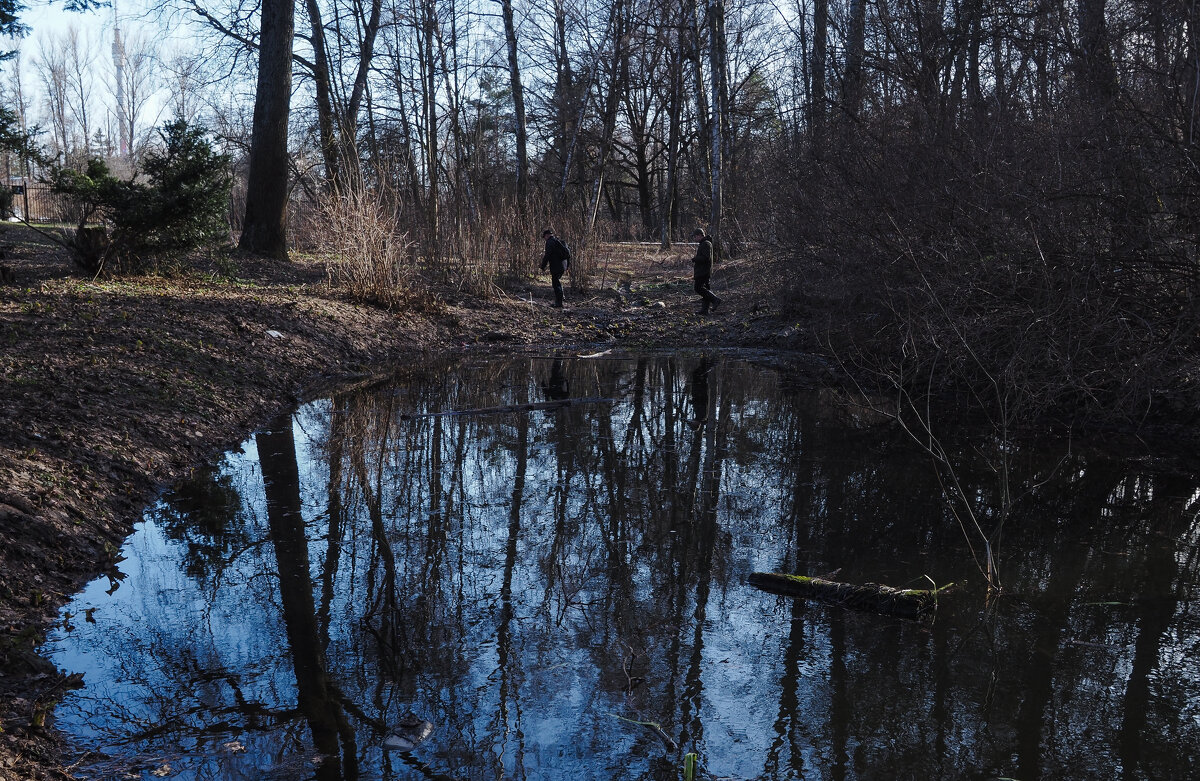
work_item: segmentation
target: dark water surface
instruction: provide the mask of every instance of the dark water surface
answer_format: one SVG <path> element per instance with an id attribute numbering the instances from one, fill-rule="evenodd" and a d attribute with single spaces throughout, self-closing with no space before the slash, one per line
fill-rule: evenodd
<path id="1" fill-rule="evenodd" d="M 167 493 L 127 542 L 120 580 L 95 582 L 77 597 L 46 648 L 58 666 L 87 676 L 57 711 L 57 725 L 89 750 L 79 771 L 90 778 L 276 779 L 681 779 L 685 752 L 698 753 L 703 779 L 1183 778 L 1200 773 L 1200 627 L 1196 605 L 1199 479 L 1083 455 L 1064 446 L 1021 451 L 968 435 L 945 440 L 979 523 L 990 530 L 1003 513 L 1005 489 L 1013 499 L 998 557 L 1004 596 L 986 601 L 970 517 L 950 513 L 935 469 L 902 435 L 818 392 L 789 387 L 776 374 L 729 358 L 694 356 L 582 360 L 512 359 L 443 367 L 400 385 L 316 401 L 253 437 L 216 467 Z M 745 585 L 749 572 L 795 572 L 902 586 L 967 583 L 942 599 L 934 619 L 916 622 L 774 597 Z M 559 400 L 594 399 L 561 409 L 463 415 L 428 414 Z"/>

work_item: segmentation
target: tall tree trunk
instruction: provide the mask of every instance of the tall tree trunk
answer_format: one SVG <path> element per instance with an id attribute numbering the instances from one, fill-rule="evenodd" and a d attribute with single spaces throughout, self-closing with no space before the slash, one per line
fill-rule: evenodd
<path id="1" fill-rule="evenodd" d="M 851 0 L 849 7 L 849 20 L 842 92 L 843 111 L 850 119 L 857 119 L 862 103 L 863 65 L 865 53 L 865 18 L 866 0 Z"/>
<path id="2" fill-rule="evenodd" d="M 828 0 L 814 0 L 813 15 L 814 19 L 811 98 L 810 103 L 810 128 L 812 144 L 812 152 L 815 157 L 820 157 L 824 151 L 825 141 L 825 123 L 827 91 L 828 7 Z"/>
<path id="3" fill-rule="evenodd" d="M 437 23 L 435 0 L 421 0 L 422 23 L 421 62 L 423 112 L 425 122 L 424 135 L 427 186 L 425 260 L 432 265 L 438 255 L 439 211 L 439 198 L 437 110 L 434 48 L 435 28 Z"/>
<path id="4" fill-rule="evenodd" d="M 627 56 L 626 33 L 628 27 L 626 17 L 628 0 L 613 0 L 609 28 L 611 32 L 612 57 L 609 63 L 607 91 L 602 112 L 602 137 L 596 169 L 594 188 L 589 206 L 587 231 L 589 236 L 594 226 L 603 190 L 608 163 L 612 148 L 620 99 L 625 86 L 625 60 Z"/>
<path id="5" fill-rule="evenodd" d="M 982 29 L 982 9 L 975 3 L 973 17 L 970 24 L 970 39 L 967 46 L 966 99 L 969 115 L 977 127 L 982 128 L 987 118 L 987 108 L 983 95 L 980 60 L 983 30 Z"/>
<path id="6" fill-rule="evenodd" d="M 670 247 L 672 242 L 672 230 L 677 219 L 675 206 L 681 130 L 681 116 L 683 108 L 683 60 L 678 32 L 673 39 L 674 45 L 670 54 L 668 64 L 670 83 L 666 161 L 666 182 L 661 211 L 660 239 L 661 247 L 665 249 Z"/>
<path id="7" fill-rule="evenodd" d="M 370 89 L 365 89 L 363 94 L 366 108 L 365 113 L 369 161 L 373 170 L 382 174 L 386 166 L 380 146 L 379 130 Z M 393 176 L 382 177 L 379 186 L 399 189 L 395 184 Z"/>
<path id="8" fill-rule="evenodd" d="M 565 192 L 566 186 L 569 176 L 569 163 L 571 140 L 574 134 L 575 121 L 573 77 L 566 40 L 566 22 L 564 0 L 554 0 L 554 47 L 556 80 L 554 96 L 555 126 L 554 146 L 556 159 L 562 167 L 560 192 Z"/>
<path id="9" fill-rule="evenodd" d="M 1181 83 L 1184 110 L 1183 127 L 1185 143 L 1189 148 L 1195 146 L 1200 138 L 1200 125 L 1198 113 L 1200 109 L 1200 3 L 1190 2 L 1187 6 L 1186 29 L 1186 44 L 1184 50 L 1185 61 Z"/>
<path id="10" fill-rule="evenodd" d="M 1085 131 L 1100 156 L 1100 167 L 1105 177 L 1111 226 L 1110 248 L 1113 255 L 1126 262 L 1150 244 L 1148 224 L 1156 197 L 1152 192 L 1137 158 L 1131 154 L 1124 140 L 1115 105 L 1119 95 L 1118 75 L 1113 59 L 1105 15 L 1105 0 L 1078 0 L 1079 45 L 1076 60 L 1084 103 L 1090 113 L 1091 124 Z"/>
<path id="11" fill-rule="evenodd" d="M 471 224 L 479 221 L 468 176 L 463 176 L 467 168 L 464 152 L 465 146 L 462 124 L 462 103 L 461 88 L 458 76 L 459 66 L 457 45 L 458 41 L 456 10 L 452 1 L 450 14 L 451 40 L 448 48 L 438 26 L 438 46 L 449 107 L 453 145 L 454 213 L 455 238 L 462 241 L 462 212 L 464 206 L 468 207 Z M 448 54 L 454 55 L 452 61 Z"/>
<path id="12" fill-rule="evenodd" d="M 319 763 L 318 779 L 333 781 L 342 778 L 341 769 L 350 777 L 355 777 L 357 767 L 354 734 L 335 695 L 320 637 L 302 509 L 300 482 L 291 417 L 284 414 L 256 437 L 263 478 L 270 534 L 277 562 L 282 613 L 296 680 L 298 705 L 309 724 L 316 749 L 331 761 Z M 341 753 L 342 768 L 336 760 Z"/>
<path id="13" fill-rule="evenodd" d="M 238 248 L 256 254 L 287 261 L 287 213 L 289 168 L 288 147 L 288 122 L 292 76 L 292 45 L 294 30 L 294 4 L 289 0 L 262 0 L 258 77 L 253 115 L 245 214 Z"/>
<path id="14" fill-rule="evenodd" d="M 364 18 L 362 4 L 355 2 L 355 29 L 362 32 L 357 44 L 357 66 L 349 97 L 334 94 L 332 102 L 337 160 L 343 185 L 352 187 L 361 185 L 362 174 L 358 138 L 359 115 L 363 102 L 367 97 L 368 81 L 375 52 L 375 44 L 381 22 L 382 0 L 371 0 L 369 15 Z"/>
<path id="15" fill-rule="evenodd" d="M 696 158 L 694 166 L 700 169 L 699 174 L 701 178 L 709 178 L 711 173 L 709 156 L 703 149 L 704 141 L 710 138 L 708 89 L 704 79 L 703 44 L 704 20 L 697 0 L 685 0 L 690 30 L 690 52 L 693 68 L 694 86 L 693 90 L 696 108 L 697 135 L 700 147 L 695 154 Z"/>
<path id="16" fill-rule="evenodd" d="M 940 58 L 944 48 L 944 33 L 942 17 L 942 5 L 940 0 L 921 0 L 919 11 L 919 26 L 916 56 L 918 71 L 916 75 L 917 100 L 915 105 L 918 127 L 922 132 L 940 131 L 941 127 L 939 75 Z"/>
<path id="17" fill-rule="evenodd" d="M 993 31 L 992 44 L 994 92 L 994 99 L 997 116 L 1003 117 L 1008 113 L 1007 96 L 1008 75 L 1004 57 L 1004 42 L 1003 29 L 1000 25 L 996 25 Z"/>
<path id="18" fill-rule="evenodd" d="M 340 133 L 343 144 L 348 144 L 344 148 L 348 151 L 356 148 L 357 137 L 357 120 L 362 102 L 367 95 L 368 79 L 374 54 L 374 48 L 381 22 L 382 0 L 372 0 L 370 16 L 366 20 L 360 48 L 358 66 L 349 99 L 347 103 Z M 357 153 L 353 156 L 357 162 Z"/>
<path id="19" fill-rule="evenodd" d="M 1078 0 L 1077 17 L 1079 32 L 1079 49 L 1077 57 L 1078 73 L 1085 98 L 1100 120 L 1111 111 L 1111 105 L 1117 94 L 1117 75 L 1111 52 L 1107 24 L 1105 18 L 1105 0 Z"/>
<path id="20" fill-rule="evenodd" d="M 1048 11 L 1044 10 L 1036 15 L 1034 22 L 1033 35 L 1035 48 L 1033 57 L 1035 70 L 1035 83 L 1036 95 L 1032 113 L 1033 118 L 1040 121 L 1041 117 L 1051 113 L 1050 97 L 1051 75 L 1049 61 L 1051 50 L 1053 45 L 1045 31 L 1050 25 Z"/>
<path id="21" fill-rule="evenodd" d="M 518 47 L 513 10 L 512 0 L 500 0 L 507 45 L 510 85 L 514 106 L 517 165 L 517 201 L 519 210 L 523 213 L 525 209 L 528 185 L 528 161 L 526 120 L 523 90 L 518 61 Z"/>
<path id="22" fill-rule="evenodd" d="M 711 209 L 709 233 L 713 241 L 714 260 L 719 260 L 723 253 L 721 232 L 722 205 L 723 141 L 722 136 L 724 107 L 721 99 L 726 60 L 724 26 L 724 0 L 709 0 L 708 10 L 710 33 L 710 47 L 709 51 L 712 116 L 709 129 L 711 134 L 710 172 L 711 178 Z"/>
<path id="23" fill-rule="evenodd" d="M 651 172 L 648 151 L 648 134 L 644 126 L 639 133 L 635 134 L 635 145 L 634 154 L 637 185 L 639 214 L 641 219 L 642 226 L 648 234 L 652 234 L 654 223 L 654 216 L 652 211 Z"/>
<path id="24" fill-rule="evenodd" d="M 336 188 L 340 175 L 339 149 L 341 141 L 331 94 L 331 81 L 328 52 L 326 46 L 324 25 L 318 0 L 306 0 L 306 7 L 311 29 L 310 41 L 313 51 L 312 65 L 321 152 L 325 170 L 326 186 L 331 189 Z"/>
<path id="25" fill-rule="evenodd" d="M 419 204 L 423 201 L 419 170 L 417 166 L 414 150 L 420 145 L 415 137 L 414 120 L 410 120 L 410 113 L 414 118 L 418 113 L 416 106 L 417 98 L 416 91 L 403 81 L 401 74 L 397 71 L 393 77 L 393 85 L 399 105 L 399 115 L 404 144 L 404 166 L 408 181 L 409 196 L 414 204 Z M 406 106 L 404 98 L 410 94 L 412 102 L 411 110 Z"/>

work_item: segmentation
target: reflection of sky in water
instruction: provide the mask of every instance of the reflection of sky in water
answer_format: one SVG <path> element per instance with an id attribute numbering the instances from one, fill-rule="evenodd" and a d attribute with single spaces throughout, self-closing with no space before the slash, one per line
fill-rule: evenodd
<path id="1" fill-rule="evenodd" d="M 119 767 L 171 767 L 174 778 L 536 778 L 675 779 L 689 750 L 716 776 L 757 779 L 1089 775 L 1132 765 L 1134 777 L 1169 777 L 1185 770 L 1198 737 L 1197 622 L 1183 596 L 1195 583 L 1195 481 L 1078 460 L 1065 469 L 1062 452 L 1016 454 L 1014 482 L 1033 487 L 1006 536 L 1002 569 L 1011 598 L 989 613 L 969 585 L 928 625 L 784 601 L 745 586 L 750 571 L 784 569 L 899 585 L 979 579 L 956 523 L 946 512 L 932 469 L 901 440 L 863 425 L 816 393 L 782 392 L 774 375 L 733 362 L 717 362 L 706 375 L 693 359 L 564 363 L 573 397 L 602 396 L 616 402 L 504 415 L 401 418 L 404 413 L 540 402 L 550 362 L 528 359 L 466 366 L 372 394 L 338 396 L 303 407 L 292 423 L 308 569 L 281 579 L 255 438 L 216 470 L 169 493 L 125 545 L 124 581 L 110 596 L 107 578 L 93 583 L 70 605 L 72 631 L 57 631 L 46 648 L 64 670 L 86 672 L 86 686 L 57 709 L 58 726 L 115 759 L 90 766 L 97 778 Z M 315 766 L 313 707 L 298 702 L 297 666 L 288 630 L 324 649 L 324 665 L 302 674 L 324 695 L 314 712 L 341 720 L 340 756 Z M 410 711 L 434 724 L 434 733 L 408 756 L 382 750 L 382 740 Z M 980 443 L 963 443 L 960 476 L 986 502 L 997 482 L 978 462 Z M 285 619 L 286 594 L 311 593 L 309 623 Z M 333 494 L 344 510 L 330 540 Z M 651 729 L 628 720 L 660 723 L 674 748 Z M 696 405 L 709 408 L 708 422 L 696 424 Z M 510 513 L 520 483 L 519 516 Z"/>

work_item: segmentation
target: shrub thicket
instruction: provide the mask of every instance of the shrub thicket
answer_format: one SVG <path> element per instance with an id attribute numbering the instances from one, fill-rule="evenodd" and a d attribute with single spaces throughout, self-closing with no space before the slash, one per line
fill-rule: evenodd
<path id="1" fill-rule="evenodd" d="M 65 168 L 53 170 L 51 188 L 75 202 L 81 215 L 74 242 L 77 261 L 88 271 L 142 271 L 164 258 L 229 241 L 228 206 L 232 179 L 229 156 L 215 151 L 202 130 L 178 119 L 161 128 L 162 147 L 146 153 L 141 171 L 128 180 L 117 179 L 102 160 L 92 158 L 82 172 Z M 103 228 L 102 238 L 97 238 L 97 222 Z"/>
<path id="2" fill-rule="evenodd" d="M 991 415 L 1024 421 L 1129 425 L 1161 412 L 1173 416 L 1196 409 L 1200 287 L 1195 183 L 1187 178 L 1189 152 L 1170 143 L 1155 143 L 1133 112 L 1112 111 L 1101 134 L 1094 115 L 1049 127 L 1015 118 L 978 127 L 963 125 L 924 136 L 883 117 L 846 135 L 842 148 L 809 163 L 809 176 L 793 189 L 791 302 L 816 318 L 822 338 L 863 385 L 966 401 Z"/>

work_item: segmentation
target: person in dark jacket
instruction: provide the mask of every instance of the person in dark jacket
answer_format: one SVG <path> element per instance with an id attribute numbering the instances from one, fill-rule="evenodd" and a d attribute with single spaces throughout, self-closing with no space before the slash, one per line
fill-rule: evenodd
<path id="1" fill-rule="evenodd" d="M 552 231 L 547 228 L 542 232 L 542 236 L 545 241 L 545 251 L 540 267 L 543 272 L 549 267 L 555 299 L 553 307 L 562 308 L 563 304 L 563 291 L 561 280 L 563 273 L 569 268 L 570 258 L 570 251 L 564 243 L 553 235 Z"/>
<path id="2" fill-rule="evenodd" d="M 692 237 L 698 244 L 695 257 L 693 258 L 694 272 L 694 290 L 702 299 L 700 314 L 705 315 L 709 313 L 710 307 L 714 312 L 723 301 L 713 294 L 710 289 L 709 284 L 712 273 L 714 250 L 713 239 L 698 227 L 693 233 Z"/>

